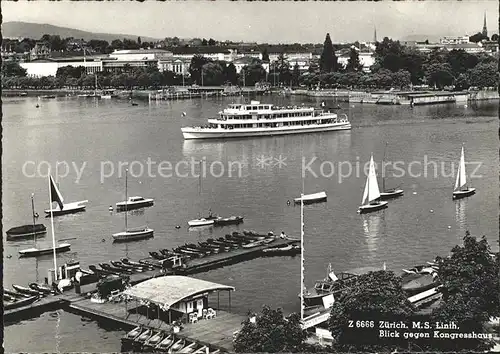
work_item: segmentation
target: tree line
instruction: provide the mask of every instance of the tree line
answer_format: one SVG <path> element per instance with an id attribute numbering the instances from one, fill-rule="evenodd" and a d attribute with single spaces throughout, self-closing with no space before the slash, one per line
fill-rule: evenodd
<path id="1" fill-rule="evenodd" d="M 449 257 L 436 259 L 438 266 L 438 278 L 443 296 L 441 302 L 426 315 L 420 314 L 402 289 L 400 277 L 391 271 L 377 271 L 360 276 L 354 284 L 334 297 L 335 301 L 331 309 L 327 327 L 334 339 L 333 344 L 324 347 L 308 344 L 307 339 L 310 335 L 301 329 L 300 316 L 296 312 L 286 317 L 280 309 L 275 310 L 265 306 L 261 312 L 253 316 L 249 312 L 249 318 L 245 321 L 234 342 L 235 352 L 266 352 L 270 353 L 289 352 L 404 352 L 416 350 L 426 352 L 484 352 L 494 347 L 494 341 L 489 338 L 434 338 L 434 324 L 438 322 L 446 324 L 455 322 L 459 328 L 454 331 L 439 331 L 442 332 L 458 332 L 466 334 L 482 334 L 495 332 L 488 329 L 488 320 L 500 316 L 500 298 L 497 293 L 500 286 L 500 258 L 498 254 L 492 255 L 489 245 L 485 237 L 478 240 L 467 232 L 463 240 L 463 246 L 454 246 Z M 379 338 L 379 320 L 396 323 L 402 321 L 410 326 L 407 332 L 430 333 L 430 338 L 400 338 L 393 337 Z M 411 330 L 412 322 L 420 322 L 423 328 Z M 425 331 L 425 322 L 432 324 L 432 329 Z"/>
<path id="2" fill-rule="evenodd" d="M 188 69 L 189 75 L 182 76 L 171 72 L 158 73 L 157 69 L 150 68 L 133 71 L 126 66 L 119 72 L 98 74 L 104 81 L 102 86 L 113 87 L 156 87 L 181 84 L 216 85 L 230 84 L 244 86 L 252 86 L 257 83 L 266 82 L 274 86 L 296 86 L 331 88 L 359 88 L 363 89 L 406 88 L 412 85 L 426 85 L 440 89 L 451 86 L 456 90 L 465 90 L 471 87 L 485 88 L 498 86 L 498 59 L 483 53 L 470 54 L 462 50 L 447 50 L 435 49 L 427 53 L 423 53 L 412 47 L 403 45 L 386 37 L 381 42 L 377 42 L 374 54 L 375 63 L 371 67 L 370 73 L 365 73 L 356 47 L 351 47 L 346 65 L 341 65 L 336 54 L 337 49 L 333 44 L 328 33 L 323 44 L 323 50 L 318 61 L 311 61 L 307 72 L 302 72 L 297 65 L 291 66 L 286 54 L 282 52 L 275 61 L 270 62 L 267 48 L 263 47 L 261 59 L 255 58 L 238 73 L 233 63 L 209 59 L 200 55 L 193 56 Z M 87 87 L 90 80 L 83 71 L 80 76 L 64 76 L 70 81 L 63 81 L 58 74 L 55 78 L 21 78 L 27 75 L 17 63 L 2 62 L 3 87 L 18 87 L 23 88 L 37 86 L 48 87 Z M 137 42 L 125 39 L 124 41 L 116 40 L 112 42 L 113 48 L 128 48 L 142 44 L 139 37 Z M 98 50 L 107 50 L 107 41 L 89 41 Z M 48 36 L 57 45 L 62 46 L 59 36 Z"/>
<path id="3" fill-rule="evenodd" d="M 349 58 L 345 66 L 339 65 L 335 50 L 328 33 L 327 34 L 318 67 L 309 69 L 309 74 L 302 78 L 301 83 L 307 86 L 337 87 L 384 88 L 404 88 L 413 85 L 420 85 L 424 84 L 441 89 L 447 86 L 455 86 L 455 90 L 464 90 L 472 86 L 481 88 L 498 86 L 499 81 L 497 73 L 498 59 L 484 53 L 474 54 L 467 53 L 463 50 L 451 50 L 435 49 L 427 53 L 423 53 L 411 46 L 404 46 L 399 42 L 385 37 L 381 42 L 377 42 L 374 56 L 375 62 L 370 68 L 370 73 L 364 73 L 359 58 L 358 51 L 354 48 L 350 49 Z"/>

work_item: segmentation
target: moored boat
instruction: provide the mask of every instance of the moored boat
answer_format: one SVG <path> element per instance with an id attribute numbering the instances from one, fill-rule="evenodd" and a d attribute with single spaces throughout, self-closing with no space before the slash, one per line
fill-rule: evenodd
<path id="1" fill-rule="evenodd" d="M 44 294 L 40 292 L 41 291 L 30 289 L 30 288 L 14 284 L 12 286 L 16 291 L 20 293 L 25 294 L 32 296 L 40 296 Z"/>
<path id="2" fill-rule="evenodd" d="M 174 339 L 173 335 L 169 335 L 163 339 L 155 348 L 157 350 L 164 351 L 168 350 L 173 343 L 174 343 Z"/>
<path id="3" fill-rule="evenodd" d="M 45 284 L 42 284 L 32 283 L 28 286 L 32 289 L 41 293 L 46 294 L 44 295 L 54 294 L 55 292 L 49 285 Z"/>
<path id="4" fill-rule="evenodd" d="M 381 268 L 365 267 L 353 269 L 342 272 L 337 276 L 332 269 L 331 264 L 329 264 L 327 271 L 327 277 L 324 279 L 316 282 L 314 288 L 306 290 L 303 295 L 304 299 L 304 304 L 309 307 L 314 306 L 322 306 L 324 296 L 333 295 L 346 290 L 353 284 L 359 276 L 372 271 L 377 271 Z"/>
<path id="5" fill-rule="evenodd" d="M 146 348 L 153 348 L 157 346 L 163 339 L 167 334 L 161 331 L 159 331 L 145 341 L 143 346 Z"/>
<path id="6" fill-rule="evenodd" d="M 114 242 L 124 242 L 147 239 L 154 237 L 154 230 L 146 226 L 137 228 L 129 229 L 126 231 L 119 232 L 112 235 Z"/>
<path id="7" fill-rule="evenodd" d="M 294 203 L 299 204 L 303 201 L 304 204 L 309 204 L 322 202 L 327 200 L 327 196 L 326 192 L 323 191 L 321 192 L 311 194 L 307 194 L 300 197 L 294 199 Z"/>
<path id="8" fill-rule="evenodd" d="M 43 235 L 47 233 L 46 227 L 42 224 L 27 224 L 29 225 L 24 225 L 11 228 L 6 232 L 7 240 L 12 240 L 20 238 L 24 238 Z"/>
<path id="9" fill-rule="evenodd" d="M 61 244 L 57 244 L 55 248 L 53 247 L 41 247 L 43 248 L 35 247 L 18 251 L 21 257 L 34 257 L 42 255 L 51 254 L 53 254 L 54 248 L 56 253 L 66 252 L 70 250 L 72 246 L 68 243 L 59 243 Z"/>
<path id="10" fill-rule="evenodd" d="M 8 310 L 17 308 L 30 305 L 34 302 L 39 299 L 39 296 L 34 295 L 34 296 L 11 302 L 4 302 L 4 310 Z"/>
<path id="11" fill-rule="evenodd" d="M 403 268 L 403 272 L 401 276 L 402 282 L 402 288 L 406 293 L 410 295 L 414 295 L 430 289 L 437 286 L 439 284 L 438 279 L 438 272 L 436 267 L 427 265 L 420 265 L 415 267 L 408 270 Z"/>
<path id="12" fill-rule="evenodd" d="M 168 352 L 171 353 L 175 353 L 179 351 L 184 347 L 186 343 L 186 339 L 181 338 L 173 344 L 172 345 L 169 349 Z"/>
<path id="13" fill-rule="evenodd" d="M 382 190 L 380 193 L 380 200 L 384 200 L 396 198 L 401 196 L 405 193 L 402 189 L 398 188 L 393 188 L 387 189 L 385 183 L 385 172 L 383 169 L 382 174 Z M 386 141 L 386 145 L 384 151 L 384 157 L 382 163 L 382 167 L 384 170 L 385 164 L 385 159 L 386 151 L 388 143 Z"/>
<path id="14" fill-rule="evenodd" d="M 51 215 L 56 216 L 75 213 L 83 211 L 86 209 L 86 203 L 88 203 L 88 200 L 76 201 L 78 202 L 65 203 L 61 193 L 56 183 L 55 183 L 50 175 L 49 180 L 51 191 L 52 200 L 50 201 L 51 203 L 56 202 L 57 204 L 55 208 L 53 207 L 45 211 L 46 216 L 50 217 Z"/>
<path id="15" fill-rule="evenodd" d="M 118 212 L 148 207 L 154 205 L 154 199 L 150 198 L 144 198 L 140 196 L 132 196 L 134 197 L 129 197 L 127 201 L 124 201 L 116 203 L 116 208 Z"/>
<path id="16" fill-rule="evenodd" d="M 225 217 L 227 218 L 222 217 L 218 217 L 218 218 L 214 220 L 214 225 L 217 226 L 230 225 L 235 224 L 239 224 L 243 222 L 244 218 L 241 216 L 232 216 L 230 217 Z"/>

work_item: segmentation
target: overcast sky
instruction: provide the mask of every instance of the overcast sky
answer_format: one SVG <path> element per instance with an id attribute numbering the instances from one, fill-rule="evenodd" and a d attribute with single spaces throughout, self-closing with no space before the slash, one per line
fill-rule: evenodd
<path id="1" fill-rule="evenodd" d="M 479 1 L 469 0 L 458 1 L 450 0 L 446 1 L 362 2 L 259 2 L 197 1 L 154 2 L 116 1 L 105 2 L 75 1 L 54 2 L 22 0 L 18 2 L 1 1 L 3 21 L 21 21 L 43 23 L 95 32 L 139 35 L 157 38 L 177 36 L 183 38 L 208 38 L 278 43 L 309 42 L 318 43 L 323 41 L 325 34 L 329 32 L 334 42 L 363 41 L 372 40 L 375 26 L 378 39 L 386 36 L 400 40 L 410 35 L 427 35 L 438 38 L 445 35 L 459 35 L 476 33 L 482 29 L 484 12 L 486 12 L 489 34 L 498 33 L 498 1 L 492 0 Z"/>

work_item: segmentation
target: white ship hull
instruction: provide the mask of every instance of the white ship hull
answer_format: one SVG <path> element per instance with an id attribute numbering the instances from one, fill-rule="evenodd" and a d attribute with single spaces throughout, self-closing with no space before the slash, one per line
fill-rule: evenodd
<path id="1" fill-rule="evenodd" d="M 121 242 L 126 241 L 139 240 L 148 238 L 153 237 L 154 233 L 153 229 L 147 228 L 143 228 L 145 229 L 134 230 L 130 230 L 117 233 L 112 235 L 113 238 L 115 242 Z"/>
<path id="2" fill-rule="evenodd" d="M 188 220 L 188 225 L 191 227 L 204 226 L 209 225 L 213 225 L 215 221 L 214 220 L 214 219 L 197 219 L 189 221 Z"/>
<path id="3" fill-rule="evenodd" d="M 325 201 L 327 198 L 327 194 L 323 191 L 324 192 L 320 192 L 312 194 L 305 195 L 301 197 L 293 199 L 295 203 L 299 203 L 304 202 L 304 204 L 316 202 Z"/>
<path id="4" fill-rule="evenodd" d="M 351 129 L 351 124 L 348 122 L 341 122 L 343 123 L 321 124 L 322 125 L 313 124 L 305 126 L 289 126 L 277 127 L 255 128 L 237 128 L 233 129 L 213 128 L 185 127 L 181 129 L 185 140 L 194 139 L 205 139 L 228 138 L 234 138 L 260 136 L 266 136 L 281 135 L 305 133 L 323 132 L 341 130 L 347 130 Z"/>

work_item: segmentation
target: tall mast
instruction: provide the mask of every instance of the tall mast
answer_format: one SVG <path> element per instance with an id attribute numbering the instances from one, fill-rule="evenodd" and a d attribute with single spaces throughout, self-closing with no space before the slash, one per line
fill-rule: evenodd
<path id="1" fill-rule="evenodd" d="M 301 280 L 300 295 L 300 299 L 301 321 L 305 320 L 304 319 L 304 199 L 303 201 L 304 195 L 304 176 L 302 176 L 302 182 L 301 205 Z"/>
<path id="2" fill-rule="evenodd" d="M 32 211 L 33 227 L 33 231 L 34 243 L 36 249 L 36 228 L 35 224 L 36 220 L 35 218 L 34 201 L 34 193 L 32 193 L 31 196 Z"/>
<path id="3" fill-rule="evenodd" d="M 49 175 L 49 204 L 50 208 L 51 228 L 52 233 L 53 251 L 53 258 L 54 264 L 55 280 L 57 281 L 58 277 L 58 273 L 56 257 L 56 250 L 55 235 L 54 231 L 53 214 L 52 200 L 51 175 Z"/>
<path id="4" fill-rule="evenodd" d="M 33 227 L 34 246 L 36 249 L 36 221 L 34 205 L 34 193 L 32 193 L 31 196 L 32 211 Z M 36 277 L 35 279 L 38 284 L 38 260 L 35 256 L 36 267 L 35 268 L 36 273 Z"/>
<path id="5" fill-rule="evenodd" d="M 385 192 L 385 169 L 384 162 L 385 164 L 386 151 L 388 143 L 389 142 L 386 142 L 384 150 L 384 153 L 382 163 L 382 172 L 381 170 L 382 176 L 382 191 Z"/>
<path id="6" fill-rule="evenodd" d="M 127 232 L 128 228 L 127 222 L 128 206 L 128 169 L 126 169 L 125 184 L 126 189 L 125 212 L 125 232 Z"/>

